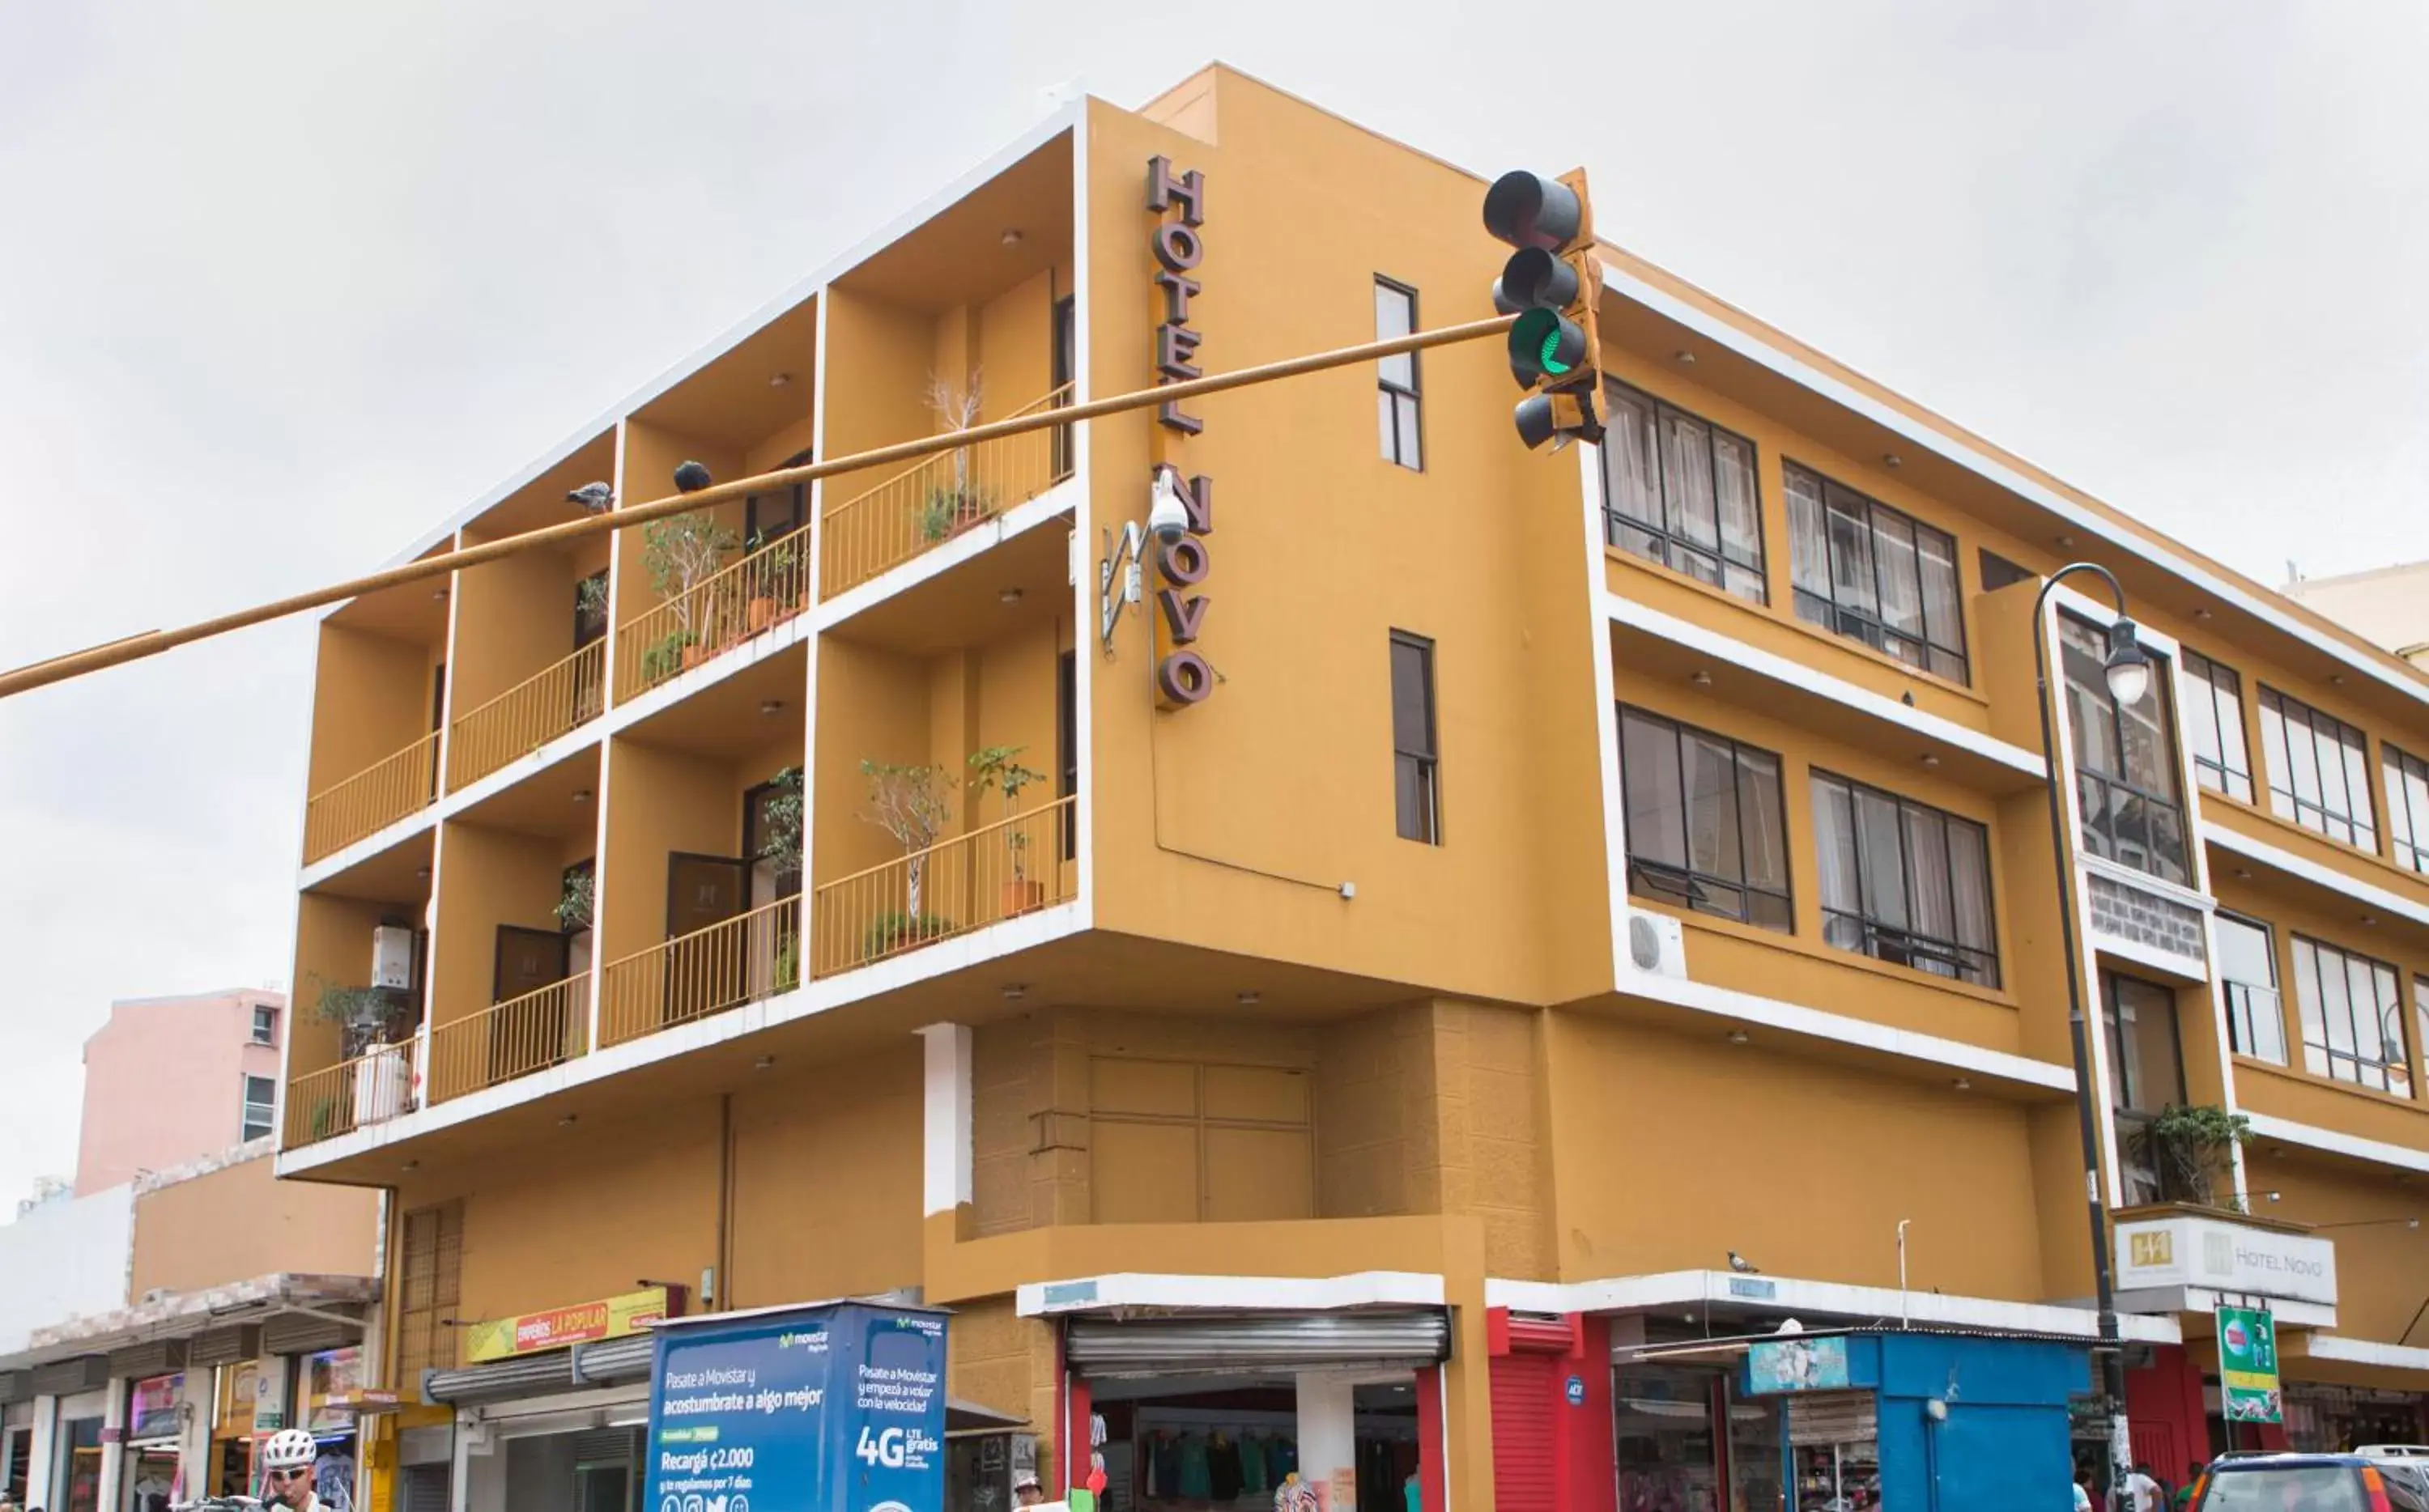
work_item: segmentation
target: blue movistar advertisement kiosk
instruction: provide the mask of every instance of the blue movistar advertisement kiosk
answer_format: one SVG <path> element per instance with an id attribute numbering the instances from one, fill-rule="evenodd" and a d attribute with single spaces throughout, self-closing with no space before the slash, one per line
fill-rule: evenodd
<path id="1" fill-rule="evenodd" d="M 656 1327 L 642 1512 L 941 1512 L 944 1489 L 946 1317 L 934 1310 L 835 1303 L 669 1320 Z"/>

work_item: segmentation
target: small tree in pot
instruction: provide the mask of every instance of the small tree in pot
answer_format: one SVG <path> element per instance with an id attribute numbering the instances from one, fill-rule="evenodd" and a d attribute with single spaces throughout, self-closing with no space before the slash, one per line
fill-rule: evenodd
<path id="1" fill-rule="evenodd" d="M 1045 774 L 1019 764 L 1016 758 L 1026 747 L 995 745 L 969 755 L 974 800 L 993 788 L 1002 792 L 1007 821 L 1017 816 L 1017 795 L 1026 787 L 1044 779 Z M 1025 827 L 1015 824 L 1007 826 L 1006 838 L 1011 856 L 1011 879 L 1003 885 L 1002 907 L 1004 917 L 1016 916 L 1043 906 L 1045 884 L 1027 879 L 1024 856 L 1030 840 Z"/>
<path id="2" fill-rule="evenodd" d="M 905 912 L 882 914 L 871 927 L 866 951 L 872 957 L 950 932 L 950 922 L 922 912 L 926 856 L 952 814 L 950 793 L 956 780 L 940 765 L 886 764 L 864 759 L 861 766 L 869 785 L 869 805 L 861 816 L 886 831 L 901 846 L 907 858 Z"/>
<path id="3" fill-rule="evenodd" d="M 337 1025 L 340 1032 L 340 1060 L 355 1060 L 373 1046 L 392 1043 L 407 1026 L 412 1001 L 405 990 L 382 987 L 336 985 L 315 978 L 320 989 L 312 1013 L 317 1021 Z"/>
<path id="4" fill-rule="evenodd" d="M 738 544 L 738 537 L 706 514 L 695 511 L 653 521 L 643 527 L 643 564 L 656 591 L 668 601 L 675 629 L 645 656 L 644 676 L 652 676 L 654 657 L 654 678 L 665 676 L 679 657 L 681 667 L 687 668 L 705 657 L 715 617 L 712 605 L 695 599 L 694 590 L 720 570 L 723 555 Z"/>
<path id="5" fill-rule="evenodd" d="M 988 512 L 987 489 L 971 482 L 969 449 L 961 447 L 953 452 L 950 482 L 931 484 L 920 509 L 919 527 L 923 538 L 931 543 L 940 541 L 982 520 Z M 931 371 L 924 402 L 936 416 L 943 434 L 955 434 L 974 427 L 983 408 L 983 370 L 973 366 L 958 396 L 950 382 Z"/>
<path id="6" fill-rule="evenodd" d="M 2222 1207 L 2215 1194 L 2220 1177 L 2230 1178 L 2234 1150 L 2252 1138 L 2248 1118 L 2209 1105 L 2186 1107 L 2171 1105 L 2144 1125 L 2134 1136 L 2140 1154 L 2156 1174 L 2162 1199 L 2205 1207 Z"/>

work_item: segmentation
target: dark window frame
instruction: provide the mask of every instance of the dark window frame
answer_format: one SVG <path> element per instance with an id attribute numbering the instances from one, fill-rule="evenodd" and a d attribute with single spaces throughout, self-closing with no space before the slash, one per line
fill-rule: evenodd
<path id="1" fill-rule="evenodd" d="M 2429 804 L 2414 805 L 2406 779 L 2416 779 L 2429 789 L 2429 763 L 2388 742 L 2381 741 L 2381 779 L 2386 787 L 2388 834 L 2393 858 L 2398 865 L 2416 872 L 2429 873 Z"/>
<path id="2" fill-rule="evenodd" d="M 1621 735 L 1620 761 L 1624 807 L 1634 808 L 1628 797 L 1630 770 L 1625 757 L 1628 722 L 1658 728 L 1677 743 L 1677 804 L 1686 833 L 1693 834 L 1686 742 L 1693 737 L 1727 748 L 1732 777 L 1728 791 L 1738 842 L 1738 879 L 1694 870 L 1690 844 L 1687 866 L 1640 856 L 1633 828 L 1629 830 L 1628 854 L 1629 894 L 1780 933 L 1794 934 L 1794 898 L 1785 804 L 1784 763 L 1779 754 L 1636 706 L 1621 704 L 1618 709 Z M 1747 861 L 1747 821 L 1741 797 L 1748 770 L 1743 758 L 1749 753 L 1769 762 L 1775 817 L 1780 822 L 1776 840 L 1782 881 L 1777 889 L 1754 885 Z M 1758 896 L 1777 902 L 1777 924 L 1755 918 L 1753 897 Z M 1715 906 L 1729 894 L 1739 895 L 1736 910 Z"/>
<path id="3" fill-rule="evenodd" d="M 2128 714 L 2107 686 L 2103 668 L 2095 665 L 2086 682 L 2067 654 L 2066 632 L 2069 626 L 2093 638 L 2102 658 L 2107 656 L 2107 631 L 2080 616 L 2062 610 L 2059 617 L 2060 674 L 2068 693 L 2068 722 L 2079 830 L 2090 853 L 2179 886 L 2192 885 L 2192 852 L 2177 754 L 2179 734 L 2167 658 L 2156 652 L 2150 654 L 2151 686 L 2146 695 L 2158 722 L 2157 741 L 2172 786 L 2168 792 L 2155 791 L 2135 781 L 2126 771 L 2107 771 L 2088 761 L 2079 694 L 2091 699 L 2107 722 L 2107 735 L 2121 768 L 2126 766 Z M 2173 871 L 2129 860 L 2133 828 L 2140 826 L 2142 854 L 2158 863 L 2173 862 Z M 2165 845 L 2172 830 L 2173 852 Z"/>
<path id="4" fill-rule="evenodd" d="M 2371 796 L 2368 736 L 2363 731 L 2263 682 L 2258 692 L 2263 755 L 2267 767 L 2271 813 L 2315 832 L 2376 855 L 2379 849 L 2376 817 Z M 2296 784 L 2303 771 L 2295 762 L 2293 731 L 2297 721 L 2288 711 L 2299 711 L 2301 727 L 2309 738 L 2310 771 L 2319 798 L 2303 798 Z M 2323 738 L 2333 744 L 2339 756 L 2336 787 L 2346 798 L 2344 810 L 2330 808 L 2326 802 L 2328 788 L 2319 762 Z M 2358 774 L 2363 787 L 2355 814 L 2352 783 Z M 2272 745 L 2270 734 L 2273 714 L 2278 738 Z"/>
<path id="5" fill-rule="evenodd" d="M 1395 764 L 1394 785 L 1396 832 L 1400 838 L 1437 846 L 1443 845 L 1443 833 L 1435 641 L 1396 628 L 1390 632 L 1389 686 Z M 1423 723 L 1422 743 L 1417 747 L 1404 746 L 1398 715 L 1400 700 L 1398 650 L 1403 647 L 1413 650 L 1417 657 Z M 1401 801 L 1404 770 L 1413 773 L 1418 812 L 1413 816 Z"/>
<path id="6" fill-rule="evenodd" d="M 1971 664 L 1964 612 L 1965 596 L 1958 537 L 1843 484 L 1814 468 L 1783 458 L 1783 489 L 1789 508 L 1793 606 L 1797 617 L 1877 650 L 1914 670 L 1962 686 L 1971 687 Z M 1877 607 L 1883 601 L 1881 540 L 1883 518 L 1911 533 L 1916 558 L 1916 608 L 1925 627 L 1921 637 L 1890 624 Z M 1829 528 L 1832 490 L 1863 506 L 1874 609 L 1838 602 L 1839 553 Z M 1827 600 L 1796 583 L 1797 534 L 1794 524 L 1798 494 L 1793 483 L 1798 473 L 1815 485 L 1813 495 L 1822 511 L 1820 537 L 1825 556 L 1821 568 L 1832 590 Z M 1923 570 L 1925 537 L 1943 543 L 1952 583 L 1954 627 L 1936 626 Z M 1934 652 L 1955 663 L 1955 673 L 1934 666 Z M 1917 649 L 1914 657 L 1900 653 L 1901 645 Z M 1942 639 L 1942 629 L 1953 630 L 1953 639 Z"/>
<path id="7" fill-rule="evenodd" d="M 780 869 L 774 876 L 775 896 L 765 900 L 756 896 L 756 867 L 762 859 L 761 850 L 766 842 L 761 832 L 764 805 L 781 789 L 780 781 L 772 779 L 745 789 L 742 795 L 742 824 L 744 861 L 746 864 L 745 892 L 746 912 L 772 902 L 800 896 L 802 888 L 801 861 L 806 858 L 797 858 L 791 869 Z"/>
<path id="8" fill-rule="evenodd" d="M 2405 1027 L 2402 973 L 2393 963 L 2295 931 L 2292 940 L 2304 1070 L 2309 1075 L 2409 1100 L 2416 1096 L 2410 1070 L 2410 1036 Z M 2355 964 L 2367 968 L 2374 987 L 2382 976 L 2393 995 L 2390 1002 L 2372 1005 L 2386 1015 L 2374 1025 L 2381 1045 L 2379 1060 L 2366 1060 L 2359 1051 L 2359 1020 L 2350 995 Z M 2342 981 L 2333 1001 L 2328 994 L 2325 959 L 2334 957 Z M 2338 1007 L 2343 1010 L 2346 1048 L 2338 1047 L 2333 1014 Z M 2387 1060 L 2387 1035 L 2392 1027 L 2396 1060 Z M 2320 1020 L 2320 1038 L 2314 1041 L 2312 1020 L 2314 1010 Z"/>
<path id="9" fill-rule="evenodd" d="M 1843 788 L 1849 796 L 1849 836 L 1856 857 L 1854 881 L 1859 899 L 1855 912 L 1834 907 L 1826 896 L 1821 899 L 1825 943 L 1841 949 L 1994 991 L 2000 989 L 2003 978 L 1990 829 L 1987 824 L 1819 767 L 1809 769 L 1809 795 L 1818 811 L 1822 797 L 1814 789 L 1826 782 Z M 1950 826 L 1963 826 L 1980 835 L 1982 853 L 1983 928 L 1991 943 L 1987 948 L 1967 945 L 1956 938 L 1942 938 L 1872 915 L 1874 905 L 1865 883 L 1864 832 L 1854 803 L 1857 794 L 1867 794 L 1896 807 L 1902 888 L 1910 919 L 1916 888 L 1916 871 L 1906 814 L 1910 810 L 1934 816 L 1942 824 L 1943 865 L 1950 881 L 1948 912 L 1952 921 L 1957 915 L 1955 851 L 1947 837 Z M 1833 936 L 1835 923 L 1854 926 L 1856 944 Z M 1818 846 L 1820 824 L 1815 822 Z"/>
<path id="10" fill-rule="evenodd" d="M 277 1043 L 278 1008 L 270 1004 L 252 1004 L 248 1044 L 274 1046 Z"/>
<path id="11" fill-rule="evenodd" d="M 2254 802 L 2256 791 L 2252 770 L 2252 755 L 2242 715 L 2241 675 L 2236 670 L 2189 648 L 2181 648 L 2178 687 L 2179 720 L 2186 702 L 2199 699 L 2206 710 L 2206 719 L 2218 737 L 2219 755 L 2214 759 L 2194 750 L 2193 761 L 2197 784 L 2240 802 Z M 2240 770 L 2229 764 L 2230 755 L 2224 739 L 2231 729 L 2242 764 Z"/>
<path id="12" fill-rule="evenodd" d="M 2110 1062 L 2112 1112 L 2130 1117 L 2148 1118 L 2172 1106 L 2183 1105 L 2188 1098 L 2179 1008 L 2174 992 L 2166 985 L 2126 973 L 2104 969 L 2100 974 L 2100 986 Z M 2155 1100 L 2147 1095 L 2148 1089 L 2138 1084 L 2148 1076 L 2138 1056 L 2128 1058 L 2123 1004 L 2126 985 L 2157 994 L 2153 1006 L 2163 1000 L 2168 1017 L 2169 1042 L 2173 1049 L 2173 1081 L 2163 1090 L 2165 1094 Z"/>
<path id="13" fill-rule="evenodd" d="M 1393 415 L 1390 445 L 1382 450 L 1382 459 L 1410 470 L 1423 472 L 1426 449 L 1423 429 L 1422 376 L 1418 353 L 1412 352 L 1378 360 L 1377 370 L 1379 418 L 1386 405 Z M 1406 299 L 1408 331 L 1419 331 L 1418 291 L 1413 288 L 1377 272 L 1373 284 L 1378 294 L 1388 291 Z M 1407 380 L 1403 385 L 1390 376 L 1394 363 L 1406 363 Z M 1402 440 L 1404 432 L 1414 438 L 1413 459 L 1403 453 Z M 1379 318 L 1377 339 L 1386 338 Z M 1382 438 L 1379 422 L 1379 446 Z M 1404 405 L 1407 424 L 1403 427 Z"/>
<path id="14" fill-rule="evenodd" d="M 1655 503 L 1662 518 L 1658 526 L 1620 508 L 1611 474 L 1622 449 L 1607 439 L 1600 468 L 1606 545 L 1748 601 L 1768 606 L 1767 544 L 1763 532 L 1759 451 L 1753 439 L 1638 388 L 1606 378 L 1603 385 L 1607 411 L 1615 415 L 1614 400 L 1625 400 L 1645 407 L 1653 446 Z M 1713 487 L 1713 542 L 1706 546 L 1681 531 L 1683 510 L 1675 498 L 1664 422 L 1674 417 L 1703 428 Z M 1755 532 L 1751 559 L 1734 550 L 1721 523 L 1719 483 L 1721 470 L 1719 440 L 1725 438 L 1743 449 Z"/>
<path id="15" fill-rule="evenodd" d="M 2223 964 L 2215 967 L 2225 1002 L 2231 1052 L 2285 1067 L 2290 1063 L 2284 1021 L 2284 986 L 2275 949 L 2275 929 L 2265 921 L 2222 909 L 2214 915 L 2221 922 L 2248 929 L 2259 934 L 2271 978 L 2265 986 L 2227 978 Z M 2257 1038 L 2252 1027 L 2263 1019 L 2259 993 L 2267 994 L 2266 1021 L 2272 1027 L 2275 1054 L 2253 1042 Z"/>
<path id="16" fill-rule="evenodd" d="M 755 493 L 746 497 L 744 544 L 746 551 L 755 551 L 803 528 L 807 522 L 807 485 L 796 484 L 766 494 Z M 802 465 L 789 458 L 783 467 Z M 779 505 L 784 509 L 782 518 L 775 518 Z M 763 509 L 768 517 L 763 522 Z"/>

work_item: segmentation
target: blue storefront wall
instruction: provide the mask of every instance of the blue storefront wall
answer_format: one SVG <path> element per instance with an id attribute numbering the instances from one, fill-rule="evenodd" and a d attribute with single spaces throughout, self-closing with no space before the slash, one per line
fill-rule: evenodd
<path id="1" fill-rule="evenodd" d="M 2068 1401 L 2090 1387 L 2089 1354 L 2085 1347 L 2066 1342 L 1915 1332 L 1846 1335 L 1846 1389 L 1872 1389 L 1875 1399 L 1883 1506 L 1903 1512 L 2064 1512 L 2072 1506 L 2073 1471 Z M 1739 1389 L 1754 1393 L 1752 1372 L 1741 1368 Z M 1945 1416 L 1935 1422 L 1928 1404 L 1944 1403 Z M 1777 1402 L 1796 1393 L 1780 1391 L 1760 1399 Z"/>

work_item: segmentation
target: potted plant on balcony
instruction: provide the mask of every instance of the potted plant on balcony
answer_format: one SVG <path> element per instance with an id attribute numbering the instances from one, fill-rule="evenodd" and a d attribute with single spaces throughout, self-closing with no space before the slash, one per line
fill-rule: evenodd
<path id="1" fill-rule="evenodd" d="M 967 760 L 972 770 L 973 802 L 991 789 L 1002 792 L 1006 820 L 1017 817 L 1017 795 L 1028 786 L 1043 780 L 1045 774 L 1019 764 L 1016 759 L 1025 746 L 992 746 L 972 753 Z M 1002 886 L 1002 917 L 1014 917 L 1043 907 L 1045 888 L 1042 881 L 1030 881 L 1025 871 L 1025 855 L 1029 840 L 1026 826 L 1008 824 L 1004 832 L 1011 861 L 1011 878 Z"/>
<path id="2" fill-rule="evenodd" d="M 593 927 L 595 873 L 588 865 L 567 867 L 563 875 L 561 896 L 553 911 L 564 932 L 574 933 Z"/>
<path id="3" fill-rule="evenodd" d="M 961 533 L 987 517 L 988 490 L 971 483 L 968 448 L 952 451 L 950 480 L 930 485 L 921 506 L 918 528 L 924 540 L 931 545 Z M 931 371 L 924 402 L 936 416 L 942 434 L 965 432 L 976 424 L 983 405 L 983 369 L 974 365 L 958 395 L 950 382 Z"/>
<path id="4" fill-rule="evenodd" d="M 799 548 L 790 532 L 773 539 L 761 533 L 750 541 L 750 566 L 745 571 L 750 580 L 746 608 L 747 633 L 755 634 L 801 611 Z"/>
<path id="5" fill-rule="evenodd" d="M 803 852 L 802 837 L 803 826 L 802 774 L 801 767 L 789 765 L 781 769 L 768 782 L 769 791 L 761 814 L 765 833 L 758 858 L 774 863 L 780 872 L 800 873 Z"/>
<path id="6" fill-rule="evenodd" d="M 2231 1170 L 2234 1149 L 2252 1138 L 2248 1118 L 2211 1105 L 2170 1106 L 2147 1122 L 2133 1135 L 2140 1158 L 2154 1171 L 2162 1200 L 2212 1208 L 2224 1207 L 2216 1198 L 2218 1179 Z"/>
<path id="7" fill-rule="evenodd" d="M 922 912 L 923 886 L 929 853 L 953 811 L 950 794 L 956 781 L 942 765 L 889 764 L 864 759 L 860 766 L 868 782 L 869 803 L 861 817 L 884 830 L 901 846 L 905 855 L 905 911 L 882 914 L 870 927 L 866 943 L 868 959 L 950 932 L 950 923 Z"/>
<path id="8" fill-rule="evenodd" d="M 713 627 L 712 607 L 696 597 L 696 589 L 720 571 L 723 555 L 738 544 L 738 537 L 705 513 L 695 511 L 650 522 L 644 526 L 643 564 L 655 589 L 668 603 L 675 630 L 652 649 L 665 665 L 664 653 L 672 646 L 673 664 L 686 670 L 710 655 L 707 633 Z M 644 674 L 650 676 L 651 653 L 644 653 Z"/>
<path id="9" fill-rule="evenodd" d="M 404 1112 L 411 1095 L 411 1059 L 403 1042 L 410 1037 L 411 994 L 395 988 L 331 984 L 316 978 L 320 989 L 312 1011 L 316 1020 L 339 1026 L 340 1060 L 355 1062 L 352 1092 L 355 1125 L 361 1126 Z M 314 1124 L 322 1122 L 316 1107 Z"/>

